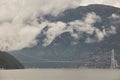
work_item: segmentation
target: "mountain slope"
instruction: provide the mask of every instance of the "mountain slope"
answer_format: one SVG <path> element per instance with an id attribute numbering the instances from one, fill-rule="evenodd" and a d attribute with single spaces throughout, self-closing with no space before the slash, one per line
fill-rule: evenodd
<path id="1" fill-rule="evenodd" d="M 9 69 L 23 69 L 24 68 L 22 64 L 12 56 L 5 52 L 1 52 L 0 50 L 0 68 Z"/>
<path id="2" fill-rule="evenodd" d="M 32 48 L 26 48 L 22 50 L 13 52 L 12 55 L 19 59 L 25 66 L 29 67 L 33 66 L 38 67 L 65 67 L 67 65 L 63 63 L 49 63 L 46 61 L 79 61 L 79 63 L 75 63 L 71 64 L 68 66 L 67 67 L 73 67 L 85 66 L 90 67 L 105 68 L 109 68 L 110 66 L 110 58 L 111 52 L 109 52 L 113 49 L 115 49 L 116 55 L 115 53 L 115 57 L 118 61 L 118 64 L 120 64 L 120 58 L 119 60 L 120 52 L 120 41 L 119 43 L 120 38 L 119 33 L 120 35 L 120 19 L 115 20 L 110 18 L 113 14 L 120 15 L 120 9 L 115 7 L 103 5 L 99 5 L 95 4 L 96 5 L 82 6 L 81 6 L 75 9 L 70 9 L 65 11 L 61 14 L 57 16 L 53 16 L 49 15 L 44 16 L 45 19 L 52 22 L 63 21 L 61 22 L 67 23 L 71 21 L 82 19 L 84 18 L 87 13 L 92 12 L 93 12 L 100 16 L 102 20 L 100 23 L 95 23 L 94 26 L 100 29 L 103 28 L 100 26 L 105 26 L 109 28 L 112 25 L 116 27 L 117 33 L 108 37 L 106 37 L 103 41 L 99 42 L 91 43 L 88 44 L 84 42 L 84 38 L 87 36 L 83 36 L 81 40 L 78 40 L 76 45 L 72 45 L 72 42 L 74 42 L 74 40 L 71 36 L 70 33 L 64 33 L 57 37 L 49 46 L 45 47 L 42 46 L 42 40 L 44 39 L 44 35 L 42 35 L 38 36 L 39 42 L 40 43 L 36 46 Z M 57 66 L 58 64 L 64 66 Z M 43 31 L 44 33 L 44 30 Z M 72 66 L 73 65 L 75 66 Z"/>

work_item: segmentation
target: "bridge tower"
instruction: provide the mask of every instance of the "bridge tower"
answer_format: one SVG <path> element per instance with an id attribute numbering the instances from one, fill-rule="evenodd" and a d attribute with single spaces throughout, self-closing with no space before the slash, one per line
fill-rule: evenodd
<path id="1" fill-rule="evenodd" d="M 115 58 L 115 53 L 114 49 L 112 49 L 111 54 L 111 69 L 114 69 L 118 67 L 117 60 Z"/>

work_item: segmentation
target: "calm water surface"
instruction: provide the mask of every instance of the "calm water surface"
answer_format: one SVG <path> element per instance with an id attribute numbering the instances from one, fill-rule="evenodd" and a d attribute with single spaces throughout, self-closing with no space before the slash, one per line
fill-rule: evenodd
<path id="1" fill-rule="evenodd" d="M 120 70 L 116 70 L 115 68 L 115 70 L 105 69 L 27 69 L 23 70 L 1 70 L 0 73 L 0 80 L 120 80 Z"/>

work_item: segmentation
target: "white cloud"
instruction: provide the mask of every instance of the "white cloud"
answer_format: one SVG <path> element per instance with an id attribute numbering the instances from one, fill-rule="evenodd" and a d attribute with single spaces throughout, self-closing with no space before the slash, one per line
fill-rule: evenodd
<path id="1" fill-rule="evenodd" d="M 96 28 L 95 31 L 95 37 L 93 38 L 88 37 L 85 42 L 88 43 L 100 42 L 100 41 L 104 40 L 105 37 L 109 37 L 111 35 L 116 34 L 116 27 L 112 26 L 108 27 L 110 28 L 103 28 L 103 30 L 102 31 Z"/>
<path id="2" fill-rule="evenodd" d="M 42 22 L 40 25 L 37 21 L 37 19 L 36 17 L 40 16 L 40 17 L 46 14 L 49 14 L 56 15 L 63 11 L 67 8 L 73 8 L 77 5 L 75 5 L 71 2 L 69 2 L 69 0 L 62 1 L 60 0 L 27 0 L 0 0 L 0 50 L 5 51 L 17 50 L 22 49 L 26 47 L 31 47 L 37 44 L 37 42 L 36 37 L 40 34 L 42 29 L 46 26 L 47 22 Z M 55 4 L 58 3 L 60 4 Z"/>
<path id="3" fill-rule="evenodd" d="M 119 1 L 111 0 L 89 0 L 0 0 L 0 50 L 5 51 L 19 50 L 24 48 L 27 47 L 31 47 L 37 44 L 37 42 L 36 37 L 40 34 L 42 29 L 47 25 L 50 27 L 46 33 L 47 38 L 44 41 L 44 46 L 46 46 L 50 44 L 54 39 L 62 33 L 67 31 L 71 33 L 71 35 L 77 38 L 78 37 L 84 32 L 90 35 L 92 35 L 95 29 L 95 27 L 91 24 L 94 24 L 97 19 L 99 19 L 99 15 L 98 17 L 95 13 L 89 14 L 87 15 L 84 21 L 78 20 L 69 23 L 70 25 L 69 29 L 68 27 L 65 23 L 61 22 L 52 23 L 45 21 L 43 21 L 40 25 L 37 21 L 36 17 L 40 16 L 40 17 L 46 14 L 51 14 L 56 16 L 56 15 L 69 8 L 74 8 L 81 5 L 85 5 L 99 3 L 111 5 L 115 6 L 120 7 Z M 78 30 L 78 34 L 73 32 L 73 28 L 74 29 Z M 75 27 L 72 26 L 75 25 Z M 74 35 L 72 34 L 74 33 Z"/>
<path id="4" fill-rule="evenodd" d="M 108 18 L 116 19 L 120 19 L 120 15 L 114 14 L 113 14 Z"/>
<path id="5" fill-rule="evenodd" d="M 3 23 L 5 24 L 1 24 L 0 27 L 0 50 L 5 51 L 17 50 L 21 49 L 25 47 L 31 47 L 37 44 L 37 39 L 36 41 L 37 34 L 38 36 L 41 31 L 45 26 L 45 24 L 43 23 L 39 25 L 40 24 L 32 25 L 25 25 L 17 24 L 7 23 Z"/>
<path id="6" fill-rule="evenodd" d="M 68 23 L 58 22 L 49 23 L 47 24 L 48 28 L 48 31 L 46 31 L 46 40 L 45 38 L 43 46 L 47 46 L 51 44 L 55 38 L 59 36 L 60 35 L 65 32 L 69 32 L 71 35 L 75 40 L 79 39 L 84 35 L 82 34 L 87 34 L 88 36 L 85 41 L 87 43 L 99 42 L 103 40 L 106 36 L 108 36 L 112 34 L 116 34 L 116 28 L 113 26 L 108 27 L 110 28 L 103 28 L 101 31 L 100 29 L 95 27 L 94 25 L 96 22 L 100 22 L 101 20 L 100 16 L 97 15 L 93 12 L 90 13 L 89 12 L 83 20 L 76 20 Z M 91 37 L 94 33 L 95 33 L 95 34 L 94 38 L 90 38 L 90 35 Z"/>
<path id="7" fill-rule="evenodd" d="M 65 27 L 66 29 L 66 23 L 60 22 L 56 22 L 54 23 L 48 23 L 47 27 L 48 25 L 48 31 L 45 32 L 46 38 L 43 42 L 44 42 L 43 46 L 47 46 L 52 43 L 53 40 L 58 36 L 66 31 Z"/>

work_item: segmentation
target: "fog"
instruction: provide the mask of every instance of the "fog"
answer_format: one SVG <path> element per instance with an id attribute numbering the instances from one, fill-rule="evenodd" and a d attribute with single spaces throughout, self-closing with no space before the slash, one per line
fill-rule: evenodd
<path id="1" fill-rule="evenodd" d="M 1 70 L 0 73 L 0 80 L 120 80 L 119 74 L 120 76 L 120 70 L 114 69 L 115 70 L 105 69 L 28 69 L 24 70 Z"/>

